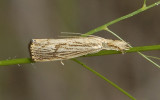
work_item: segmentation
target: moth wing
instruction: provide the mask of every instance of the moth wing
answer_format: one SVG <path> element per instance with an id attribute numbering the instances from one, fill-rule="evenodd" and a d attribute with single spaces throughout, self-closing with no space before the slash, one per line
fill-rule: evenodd
<path id="1" fill-rule="evenodd" d="M 58 59 L 57 60 L 59 59 L 60 60 L 64 59 L 62 60 L 70 59 L 82 56 L 89 54 L 95 53 L 101 50 L 96 49 L 98 50 L 92 49 L 94 50 L 91 50 L 87 51 L 89 50 L 83 51 L 76 51 L 72 52 L 74 51 L 70 52 L 60 52 L 56 54 Z"/>
<path id="2" fill-rule="evenodd" d="M 33 60 L 37 62 L 49 61 L 62 60 L 69 59 L 85 55 L 97 52 L 101 50 L 101 48 L 97 42 L 92 43 L 92 46 L 90 43 L 86 42 L 82 39 L 74 39 L 73 38 L 74 42 L 71 42 L 71 39 L 34 39 L 33 38 L 32 43 L 30 46 L 31 55 Z M 79 41 L 80 40 L 82 41 Z"/>
<path id="3" fill-rule="evenodd" d="M 32 53 L 32 59 L 37 62 L 49 61 L 64 60 L 70 59 L 78 57 L 89 54 L 95 53 L 101 50 L 91 50 L 89 51 L 72 51 L 58 52 L 41 52 L 43 51 L 39 52 Z"/>

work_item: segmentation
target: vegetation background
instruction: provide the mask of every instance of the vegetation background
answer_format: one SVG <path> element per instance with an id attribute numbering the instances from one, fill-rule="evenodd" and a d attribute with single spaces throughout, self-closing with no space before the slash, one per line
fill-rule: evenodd
<path id="1" fill-rule="evenodd" d="M 1 0 L 0 3 L 0 47 L 0 60 L 16 58 L 23 58 L 30 57 L 28 47 L 30 40 L 34 38 L 57 38 L 60 32 L 73 32 L 84 33 L 117 18 L 134 11 L 141 7 L 143 3 L 143 0 Z M 0 99 L 5 100 L 81 100 L 121 100 L 130 100 L 127 96 L 123 94 L 113 87 L 108 84 L 103 80 L 99 78 L 73 61 L 68 60 L 64 62 L 64 67 L 59 61 L 42 63 L 29 64 L 6 66 L 0 66 Z M 111 80 L 117 84 L 122 88 L 134 96 L 138 100 L 160 100 L 160 94 L 159 96 L 160 89 L 159 84 L 160 70 L 152 64 L 136 53 L 129 53 L 122 55 L 122 54 L 103 56 L 96 57 L 78 58 L 83 62 Z M 115 32 L 132 45 L 136 46 L 155 45 L 160 43 L 160 29 L 160 12 L 159 14 L 160 7 L 157 6 L 130 18 L 110 26 L 110 29 Z M 96 35 L 106 38 L 116 39 L 115 37 L 105 31 L 100 31 Z M 144 54 L 155 56 L 160 56 L 159 51 L 149 51 Z M 147 0 L 147 5 L 155 2 L 158 0 Z"/>

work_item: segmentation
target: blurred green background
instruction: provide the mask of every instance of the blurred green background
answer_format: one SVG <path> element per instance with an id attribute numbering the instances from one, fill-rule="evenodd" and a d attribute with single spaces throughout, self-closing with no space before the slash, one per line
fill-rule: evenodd
<path id="1" fill-rule="evenodd" d="M 71 32 L 84 33 L 117 18 L 134 11 L 141 7 L 143 3 L 143 0 L 0 0 L 0 8 L 0 60 L 19 58 L 25 58 L 30 57 L 28 47 L 30 40 L 34 38 L 57 38 L 61 32 Z M 128 97 L 101 79 L 71 60 L 62 61 L 65 63 L 64 67 L 59 61 L 42 63 L 28 64 L 5 66 L 0 66 L 0 99 L 3 100 L 130 100 Z M 160 100 L 160 78 L 160 69 L 157 68 L 152 64 L 136 53 L 131 53 L 129 54 L 124 54 L 95 57 L 79 58 L 83 62 L 94 69 L 114 82 L 139 100 Z M 160 12 L 160 6 L 157 6 L 131 18 L 125 20 L 110 26 L 110 29 L 115 32 L 132 45 L 136 46 L 155 45 L 160 43 Z M 104 31 L 100 31 L 96 35 L 106 38 L 110 38 L 117 39 L 109 33 Z M 150 51 L 144 53 L 146 54 L 160 57 L 159 51 Z M 147 5 L 155 2 L 158 0 L 148 0 Z M 158 62 L 160 60 L 154 60 Z"/>

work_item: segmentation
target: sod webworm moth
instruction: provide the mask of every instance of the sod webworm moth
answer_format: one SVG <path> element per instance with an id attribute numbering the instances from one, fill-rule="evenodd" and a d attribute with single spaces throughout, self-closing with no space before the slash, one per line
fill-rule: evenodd
<path id="1" fill-rule="evenodd" d="M 61 60 L 65 60 L 78 57 L 89 54 L 96 53 L 102 50 L 115 50 L 123 52 L 124 51 L 129 49 L 129 47 L 127 43 L 123 41 L 119 40 L 106 39 L 101 37 L 95 36 L 82 37 L 78 36 L 80 37 L 75 37 L 59 39 L 32 39 L 32 41 L 30 45 L 30 50 L 32 59 L 36 62 L 52 61 Z"/>

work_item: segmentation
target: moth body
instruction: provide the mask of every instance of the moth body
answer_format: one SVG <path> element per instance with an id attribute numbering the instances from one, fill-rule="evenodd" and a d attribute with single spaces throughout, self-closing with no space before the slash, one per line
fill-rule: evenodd
<path id="1" fill-rule="evenodd" d="M 32 39 L 32 42 L 30 46 L 31 55 L 32 59 L 36 62 L 51 61 L 61 60 L 65 60 L 78 57 L 81 56 L 89 54 L 96 53 L 104 49 L 107 50 L 114 50 L 121 51 L 128 50 L 129 48 L 128 44 L 125 42 L 120 40 L 116 40 L 106 39 L 96 36 L 90 36 L 88 37 L 76 37 L 72 38 L 56 39 Z"/>

